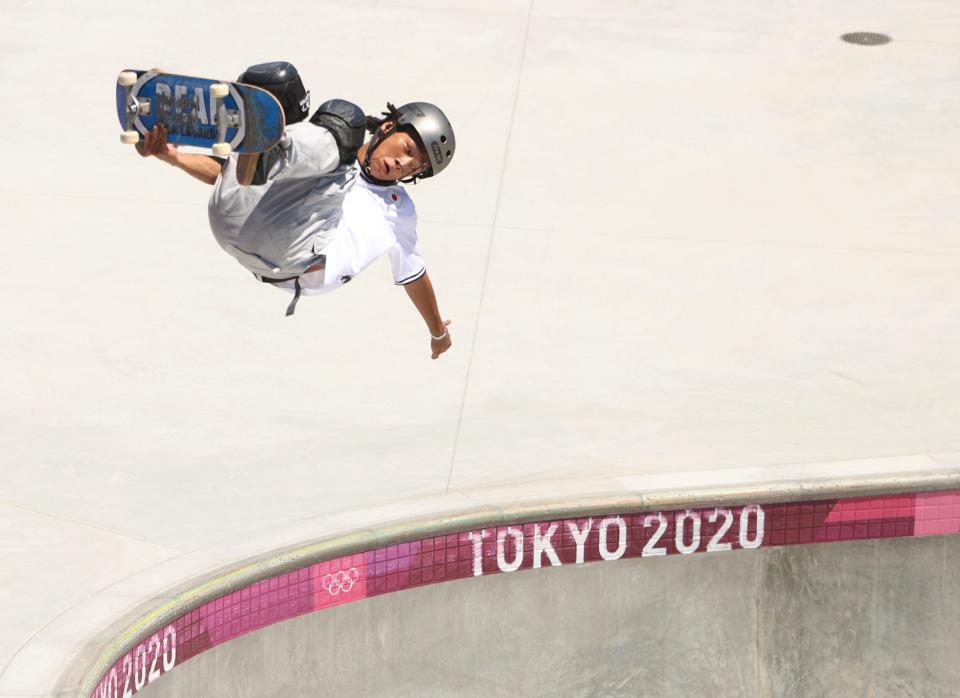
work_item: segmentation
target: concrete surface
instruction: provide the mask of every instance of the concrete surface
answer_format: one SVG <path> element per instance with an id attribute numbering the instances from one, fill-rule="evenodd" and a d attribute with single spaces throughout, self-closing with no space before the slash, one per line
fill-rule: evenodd
<path id="1" fill-rule="evenodd" d="M 938 538 L 857 542 L 735 552 L 727 555 L 634 560 L 547 569 L 456 581 L 370 599 L 307 615 L 246 635 L 196 657 L 137 694 L 146 698 L 265 696 L 305 697 L 354 695 L 373 696 L 681 696 L 704 695 L 725 697 L 914 696 L 923 698 L 955 695 L 960 676 L 956 638 L 960 630 L 960 536 Z"/>
<path id="2" fill-rule="evenodd" d="M 559 492 L 648 492 L 713 482 L 716 486 L 960 469 L 960 313 L 960 244 L 952 234 L 958 212 L 960 8 L 939 2 L 682 3 L 447 0 L 237 3 L 166 2 L 161 10 L 127 3 L 12 0 L 0 12 L 0 125 L 4 327 L 0 340 L 0 697 L 42 696 L 95 634 L 147 600 L 248 555 L 381 523 L 503 500 L 547 499 Z M 381 262 L 334 296 L 304 300 L 294 319 L 283 318 L 284 295 L 257 283 L 217 247 L 207 229 L 204 186 L 120 146 L 112 94 L 119 69 L 150 66 L 230 78 L 251 63 L 282 58 L 297 64 L 316 100 L 344 96 L 375 114 L 386 100 L 430 99 L 448 110 L 460 149 L 445 175 L 415 188 L 423 250 L 455 343 L 450 353 L 432 363 L 422 323 Z M 850 47 L 837 37 L 852 30 L 886 31 L 895 41 L 884 47 Z"/>

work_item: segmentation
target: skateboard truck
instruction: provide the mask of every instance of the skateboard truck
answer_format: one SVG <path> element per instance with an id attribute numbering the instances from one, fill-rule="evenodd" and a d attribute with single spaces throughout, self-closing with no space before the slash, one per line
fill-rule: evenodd
<path id="1" fill-rule="evenodd" d="M 232 151 L 232 146 L 226 142 L 227 129 L 237 118 L 235 114 L 228 114 L 225 104 L 224 99 L 229 93 L 229 85 L 222 83 L 211 85 L 210 92 L 214 102 L 213 108 L 217 115 L 218 137 L 217 135 L 218 142 L 212 146 L 212 154 L 219 157 L 227 157 Z"/>
<path id="2" fill-rule="evenodd" d="M 137 74 L 132 71 L 122 71 L 118 77 L 118 83 L 124 90 L 124 101 L 126 108 L 125 129 L 121 135 L 121 142 L 125 144 L 135 144 L 139 142 L 140 138 L 140 133 L 133 128 L 134 119 L 141 113 L 142 104 L 136 98 L 131 95 L 131 87 L 137 82 L 138 78 Z M 149 110 L 149 104 L 147 104 L 145 109 Z"/>

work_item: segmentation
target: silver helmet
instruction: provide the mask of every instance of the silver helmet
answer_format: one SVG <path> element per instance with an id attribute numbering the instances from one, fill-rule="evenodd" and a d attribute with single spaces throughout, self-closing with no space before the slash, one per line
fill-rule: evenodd
<path id="1" fill-rule="evenodd" d="M 397 124 L 399 128 L 405 128 L 413 130 L 419 138 L 430 160 L 430 167 L 421 177 L 434 176 L 447 167 L 455 152 L 456 142 L 452 126 L 442 110 L 432 104 L 424 102 L 411 102 L 400 107 L 395 111 L 398 113 Z"/>

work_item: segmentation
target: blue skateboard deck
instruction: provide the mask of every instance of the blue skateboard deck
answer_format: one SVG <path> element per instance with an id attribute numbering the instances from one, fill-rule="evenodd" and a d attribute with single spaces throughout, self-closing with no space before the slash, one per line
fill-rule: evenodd
<path id="1" fill-rule="evenodd" d="M 209 148 L 214 148 L 215 154 L 266 152 L 280 141 L 285 126 L 282 107 L 273 95 L 263 89 L 238 83 L 143 70 L 131 70 L 121 73 L 116 88 L 117 115 L 124 131 L 123 142 L 134 143 L 158 123 L 166 124 L 169 143 Z M 211 90 L 212 85 L 227 86 L 228 94 L 218 99 Z"/>

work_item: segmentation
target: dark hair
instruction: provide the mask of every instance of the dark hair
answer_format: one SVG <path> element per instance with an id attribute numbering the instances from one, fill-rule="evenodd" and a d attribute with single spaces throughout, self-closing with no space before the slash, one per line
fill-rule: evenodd
<path id="1" fill-rule="evenodd" d="M 375 133 L 386 120 L 387 119 L 381 119 L 370 115 L 366 115 L 366 128 L 367 132 L 371 134 Z"/>
<path id="2" fill-rule="evenodd" d="M 369 115 L 366 116 L 366 129 L 370 134 L 374 134 L 381 126 L 384 123 L 391 120 L 395 122 L 399 122 L 400 114 L 395 106 L 391 103 L 387 101 L 387 111 L 381 112 L 382 118 Z"/>

